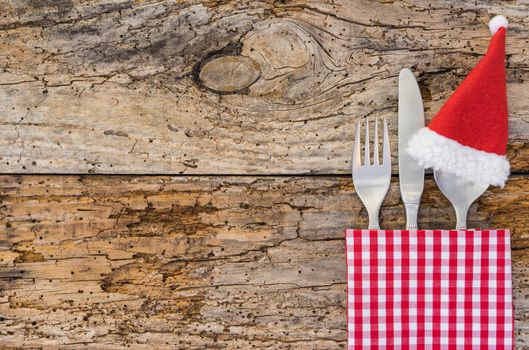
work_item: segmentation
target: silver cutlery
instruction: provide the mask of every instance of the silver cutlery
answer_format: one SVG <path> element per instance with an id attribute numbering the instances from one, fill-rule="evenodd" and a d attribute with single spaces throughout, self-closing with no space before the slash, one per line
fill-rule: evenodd
<path id="1" fill-rule="evenodd" d="M 406 68 L 400 71 L 399 78 L 398 123 L 398 157 L 400 190 L 406 213 L 406 229 L 416 230 L 418 228 L 417 223 L 417 216 L 424 185 L 424 168 L 414 159 L 406 151 L 409 142 L 413 135 L 425 126 L 423 103 L 419 87 L 415 78 L 411 70 Z"/>
<path id="2" fill-rule="evenodd" d="M 382 161 L 380 164 L 378 125 L 378 120 L 375 120 L 373 150 L 373 157 L 372 162 L 370 157 L 369 124 L 369 120 L 366 120 L 365 127 L 364 154 L 364 162 L 361 161 L 361 142 L 360 138 L 361 132 L 361 125 L 359 120 L 357 124 L 353 149 L 352 166 L 352 176 L 355 189 L 357 193 L 367 210 L 369 218 L 369 229 L 380 229 L 379 220 L 379 210 L 389 188 L 391 177 L 391 163 L 389 139 L 386 119 L 384 119 L 382 149 Z"/>
<path id="3" fill-rule="evenodd" d="M 453 206 L 456 213 L 456 229 L 467 229 L 467 215 L 469 208 L 473 202 L 487 190 L 488 185 L 477 184 L 457 176 L 458 175 L 437 170 L 438 171 L 434 171 L 434 177 L 437 184 L 442 193 L 446 196 Z"/>

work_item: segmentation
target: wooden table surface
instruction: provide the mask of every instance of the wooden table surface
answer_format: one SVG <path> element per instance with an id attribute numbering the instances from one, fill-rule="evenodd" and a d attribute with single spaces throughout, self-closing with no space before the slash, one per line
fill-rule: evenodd
<path id="1" fill-rule="evenodd" d="M 485 52 L 490 38 L 487 22 L 495 14 L 504 14 L 510 21 L 507 42 L 507 73 L 510 123 L 508 154 L 513 172 L 505 188 L 491 188 L 472 206 L 469 217 L 471 227 L 512 229 L 516 349 L 529 349 L 529 66 L 529 3 L 524 0 L 456 2 L 441 0 L 427 1 L 212 1 L 14 1 L 0 0 L 0 348 L 123 349 L 342 349 L 346 346 L 344 228 L 365 226 L 368 219 L 350 181 L 350 161 L 355 121 L 365 117 L 388 118 L 393 156 L 396 152 L 397 78 L 400 68 L 409 67 L 417 74 L 429 120 Z M 428 174 L 418 223 L 424 228 L 451 228 L 455 223 L 453 210 Z M 394 157 L 394 180 L 381 212 L 383 228 L 403 228 L 405 215 L 399 195 L 397 167 Z"/>

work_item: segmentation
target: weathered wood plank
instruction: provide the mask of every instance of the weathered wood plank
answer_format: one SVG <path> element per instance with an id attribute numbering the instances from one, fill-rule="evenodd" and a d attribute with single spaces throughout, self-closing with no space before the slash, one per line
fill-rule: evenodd
<path id="1" fill-rule="evenodd" d="M 259 348 L 276 349 L 343 349 L 345 345 L 345 269 L 343 231 L 345 227 L 366 226 L 366 215 L 353 190 L 350 179 L 345 177 L 235 177 L 1 176 L 0 185 L 0 345 L 18 347 L 104 348 L 237 349 Z M 504 189 L 488 191 L 471 210 L 470 224 L 481 227 L 511 227 L 513 242 L 516 344 L 518 349 L 529 346 L 529 263 L 527 251 L 529 247 L 528 211 L 529 201 L 529 178 L 514 176 Z M 419 222 L 424 227 L 450 227 L 455 223 L 452 209 L 428 178 Z M 382 209 L 383 228 L 403 227 L 403 210 L 395 182 Z"/>
<path id="2" fill-rule="evenodd" d="M 336 174 L 349 172 L 354 120 L 363 116 L 386 117 L 392 124 L 390 129 L 395 136 L 397 73 L 403 67 L 411 67 L 417 72 L 429 119 L 485 51 L 490 37 L 486 23 L 493 14 L 504 13 L 510 22 L 507 52 L 511 147 L 509 151 L 514 171 L 526 171 L 529 163 L 528 139 L 529 73 L 526 49 L 529 36 L 526 18 L 529 8 L 526 1 L 492 2 L 408 1 L 223 1 L 168 2 L 164 1 L 65 1 L 58 3 L 46 1 L 14 2 L 2 0 L 0 4 L 0 163 L 0 172 L 11 173 L 297 174 L 302 173 Z"/>

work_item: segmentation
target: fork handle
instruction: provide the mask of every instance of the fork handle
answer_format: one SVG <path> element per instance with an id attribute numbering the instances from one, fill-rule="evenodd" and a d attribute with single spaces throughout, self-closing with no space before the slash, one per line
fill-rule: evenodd
<path id="1" fill-rule="evenodd" d="M 381 229 L 379 223 L 377 222 L 375 223 L 370 223 L 368 227 L 369 230 L 379 230 Z"/>
<path id="2" fill-rule="evenodd" d="M 380 230 L 379 219 L 379 208 L 374 209 L 376 210 L 368 211 L 369 220 L 368 229 L 373 230 Z"/>

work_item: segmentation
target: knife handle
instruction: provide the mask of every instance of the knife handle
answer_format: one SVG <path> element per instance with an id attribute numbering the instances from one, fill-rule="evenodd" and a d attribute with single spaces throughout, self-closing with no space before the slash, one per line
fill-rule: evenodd
<path id="1" fill-rule="evenodd" d="M 410 203 L 406 203 L 405 205 L 406 217 L 406 229 L 409 230 L 416 230 L 418 229 L 417 220 L 419 205 L 420 204 Z"/>

